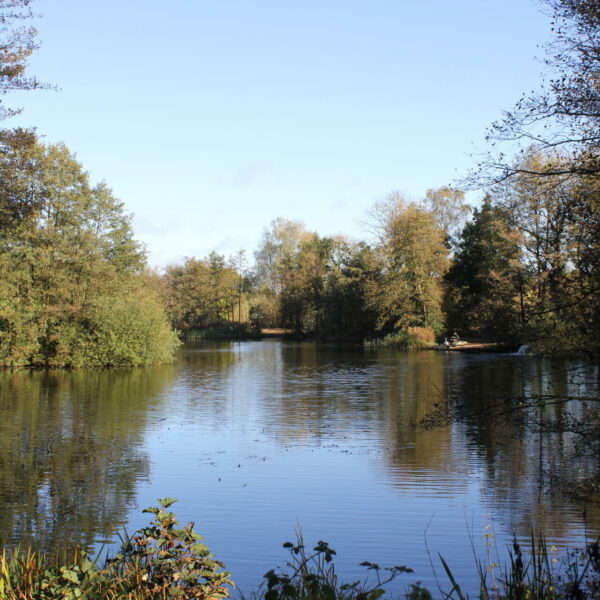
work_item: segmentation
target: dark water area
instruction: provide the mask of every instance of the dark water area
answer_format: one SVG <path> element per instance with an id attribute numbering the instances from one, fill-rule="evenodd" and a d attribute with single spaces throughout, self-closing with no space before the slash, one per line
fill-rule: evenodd
<path id="1" fill-rule="evenodd" d="M 281 544 L 294 538 L 299 527 L 308 545 L 326 539 L 338 554 L 336 562 L 343 578 L 356 580 L 362 560 L 412 567 L 416 573 L 403 575 L 393 589 L 399 591 L 417 580 L 436 591 L 435 573 L 444 581 L 437 553 L 443 554 L 466 591 L 477 592 L 474 555 L 501 561 L 513 535 L 526 544 L 533 527 L 559 546 L 579 544 L 600 534 L 600 508 L 565 495 L 554 485 L 556 478 L 582 479 L 596 473 L 597 461 L 577 455 L 574 434 L 540 434 L 507 419 L 492 418 L 479 408 L 527 394 L 561 393 L 582 398 L 573 410 L 582 418 L 589 409 L 584 399 L 598 397 L 597 366 L 523 356 L 429 352 L 415 353 L 270 341 L 187 344 L 173 366 L 143 369 L 56 371 L 4 371 L 0 375 L 0 539 L 3 544 L 30 543 L 47 550 L 71 541 L 94 548 L 113 542 L 125 526 L 129 532 L 149 521 L 141 511 L 167 495 L 180 500 L 173 508 L 182 522 L 193 520 L 215 556 L 224 562 L 243 591 L 257 585 L 265 572 L 287 560 Z M 465 416 L 449 425 L 427 429 L 416 425 L 431 413 L 456 404 L 466 407 Z"/>

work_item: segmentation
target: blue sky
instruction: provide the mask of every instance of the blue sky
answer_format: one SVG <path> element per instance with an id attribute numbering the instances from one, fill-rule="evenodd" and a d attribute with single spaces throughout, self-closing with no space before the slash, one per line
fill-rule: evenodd
<path id="1" fill-rule="evenodd" d="M 543 50 L 539 47 L 550 35 L 549 21 L 533 0 L 434 0 L 419 2 L 404 0 L 127 0 L 37 0 L 33 8 L 42 15 L 36 22 L 42 46 L 30 61 L 31 73 L 61 90 L 14 93 L 7 103 L 24 107 L 24 113 L 10 124 L 35 126 L 47 142 L 64 141 L 96 181 L 104 179 L 134 215 L 135 236 L 147 245 L 150 263 L 159 267 L 187 256 L 203 257 L 214 249 L 228 255 L 243 247 L 251 253 L 268 223 L 277 216 L 301 221 L 324 236 L 342 233 L 359 239 L 366 236 L 360 223 L 373 203 L 397 189 L 418 200 L 428 188 L 451 183 L 475 164 L 471 155 L 485 149 L 484 130 L 524 93 L 539 86 Z"/>

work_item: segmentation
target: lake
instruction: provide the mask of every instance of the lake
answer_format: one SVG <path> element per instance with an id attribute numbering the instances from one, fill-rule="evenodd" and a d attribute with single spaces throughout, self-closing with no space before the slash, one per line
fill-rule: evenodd
<path id="1" fill-rule="evenodd" d="M 363 560 L 412 567 L 416 573 L 402 575 L 392 587 L 398 592 L 417 580 L 436 591 L 435 573 L 446 586 L 437 554 L 443 554 L 466 591 L 477 592 L 474 554 L 492 560 L 504 556 L 513 535 L 526 544 L 532 527 L 558 546 L 578 544 L 600 533 L 600 509 L 563 494 L 554 482 L 563 475 L 575 480 L 596 473 L 597 463 L 578 455 L 573 434 L 540 434 L 507 418 L 493 418 L 481 408 L 526 394 L 563 393 L 583 398 L 576 408 L 580 417 L 589 409 L 584 399 L 598 396 L 598 368 L 592 365 L 524 356 L 430 352 L 414 353 L 267 340 L 263 341 L 187 344 L 173 365 L 155 368 L 60 371 L 0 371 L 0 538 L 5 545 L 29 541 L 46 550 L 70 541 L 98 549 L 104 541 L 110 545 L 125 526 L 129 532 L 149 521 L 141 511 L 166 495 L 180 500 L 173 508 L 182 522 L 193 520 L 215 556 L 224 562 L 240 588 L 246 591 L 260 583 L 263 573 L 287 560 L 281 543 L 294 539 L 299 528 L 308 546 L 324 539 L 337 551 L 336 563 L 343 579 L 356 580 Z M 423 427 L 419 425 L 430 413 L 459 404 L 470 408 L 446 426 Z"/>

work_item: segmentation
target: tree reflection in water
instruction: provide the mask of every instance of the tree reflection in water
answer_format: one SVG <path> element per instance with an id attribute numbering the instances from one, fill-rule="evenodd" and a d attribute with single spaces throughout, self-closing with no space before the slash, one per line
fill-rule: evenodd
<path id="1" fill-rule="evenodd" d="M 137 485 L 148 477 L 150 459 L 141 449 L 150 416 L 157 407 L 161 392 L 172 378 L 172 366 L 149 369 L 131 369 L 60 371 L 8 371 L 0 374 L 0 496 L 2 503 L 0 514 L 0 543 L 6 544 L 34 542 L 38 548 L 52 549 L 66 542 L 89 546 L 100 536 L 110 536 L 124 521 L 128 508 L 135 499 Z"/>

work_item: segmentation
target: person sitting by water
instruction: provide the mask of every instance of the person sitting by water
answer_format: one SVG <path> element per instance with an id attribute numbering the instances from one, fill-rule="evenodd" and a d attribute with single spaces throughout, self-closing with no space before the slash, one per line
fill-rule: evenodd
<path id="1" fill-rule="evenodd" d="M 455 331 L 454 331 L 451 337 L 451 343 L 452 345 L 456 345 L 460 340 L 458 333 Z"/>

